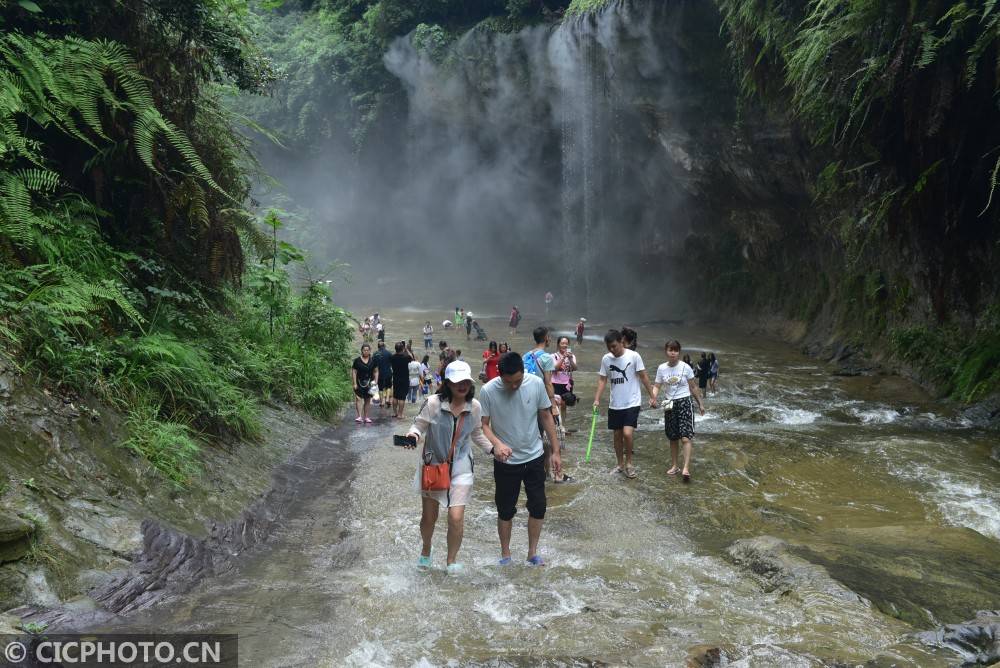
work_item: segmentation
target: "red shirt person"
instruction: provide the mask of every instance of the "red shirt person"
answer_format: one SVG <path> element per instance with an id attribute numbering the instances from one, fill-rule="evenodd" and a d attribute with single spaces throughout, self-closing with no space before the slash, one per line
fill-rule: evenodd
<path id="1" fill-rule="evenodd" d="M 499 376 L 498 364 L 501 356 L 498 350 L 498 346 L 496 341 L 490 341 L 488 350 L 484 351 L 482 355 L 484 362 L 484 371 L 487 382 Z"/>

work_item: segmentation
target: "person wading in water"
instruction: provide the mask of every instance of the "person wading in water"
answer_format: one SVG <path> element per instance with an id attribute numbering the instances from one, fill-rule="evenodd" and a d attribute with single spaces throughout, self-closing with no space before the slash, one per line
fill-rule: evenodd
<path id="1" fill-rule="evenodd" d="M 602 359 L 593 406 L 599 408 L 601 396 L 609 380 L 611 385 L 608 415 L 608 429 L 613 431 L 614 447 L 618 465 L 610 472 L 622 473 L 629 478 L 635 478 L 637 474 L 632 464 L 633 450 L 633 434 L 637 424 L 642 402 L 640 383 L 652 397 L 653 391 L 640 355 L 624 346 L 621 332 L 611 329 L 604 338 L 608 351 Z M 651 399 L 651 405 L 655 406 L 655 402 Z"/>
<path id="2" fill-rule="evenodd" d="M 668 361 L 658 367 L 653 390 L 653 401 L 654 405 L 660 390 L 664 390 L 663 402 L 665 434 L 670 444 L 672 467 L 666 472 L 670 475 L 682 474 L 682 478 L 685 483 L 690 482 L 689 466 L 694 434 L 694 414 L 692 404 L 692 397 L 697 401 L 699 413 L 704 416 L 704 409 L 701 397 L 695 382 L 694 370 L 687 363 L 680 361 L 681 345 L 677 340 L 671 340 L 665 344 L 665 350 Z M 680 443 L 683 445 L 684 453 L 683 468 L 678 468 L 678 452 Z"/>
<path id="3" fill-rule="evenodd" d="M 531 565 L 545 565 L 537 551 L 546 510 L 544 455 L 538 424 L 542 424 L 552 446 L 551 465 L 558 475 L 561 471 L 561 458 L 558 436 L 551 410 L 552 406 L 543 381 L 535 376 L 525 373 L 522 358 L 516 353 L 506 353 L 499 362 L 500 377 L 484 385 L 481 394 L 483 431 L 493 447 L 494 464 L 495 498 L 498 514 L 498 533 L 501 550 L 500 566 L 512 564 L 510 542 L 514 517 L 522 483 L 527 497 L 528 523 L 528 545 L 527 562 Z"/>

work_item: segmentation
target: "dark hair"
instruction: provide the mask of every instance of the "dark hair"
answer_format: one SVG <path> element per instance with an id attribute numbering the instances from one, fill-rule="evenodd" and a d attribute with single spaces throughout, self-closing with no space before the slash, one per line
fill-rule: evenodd
<path id="1" fill-rule="evenodd" d="M 668 341 L 664 346 L 666 350 L 672 350 L 681 351 L 681 346 L 680 342 L 675 339 Z"/>
<path id="2" fill-rule="evenodd" d="M 450 389 L 451 381 L 443 380 L 436 394 L 443 400 L 451 401 L 452 397 L 451 387 Z M 475 383 L 471 383 L 470 389 L 466 396 L 466 401 L 470 401 L 474 398 L 475 390 Z"/>
<path id="3" fill-rule="evenodd" d="M 406 347 L 406 346 L 405 342 L 401 341 L 395 344 L 395 351 L 398 353 L 402 352 Z"/>
<path id="4" fill-rule="evenodd" d="M 623 326 L 621 330 L 622 338 L 625 341 L 629 342 L 628 347 L 634 350 L 637 346 L 637 332 L 631 328 Z"/>
<path id="5" fill-rule="evenodd" d="M 619 330 L 611 329 L 604 335 L 604 341 L 606 345 L 610 345 L 613 342 L 622 342 L 622 334 Z"/>
<path id="6" fill-rule="evenodd" d="M 716 356 L 714 352 L 711 352 L 709 355 L 709 360 L 714 362 L 716 360 Z"/>
<path id="7" fill-rule="evenodd" d="M 488 350 L 494 351 L 498 351 L 498 346 L 497 341 L 493 340 L 489 342 L 488 346 Z"/>
<path id="8" fill-rule="evenodd" d="M 543 343 L 549 331 L 548 327 L 542 326 L 538 326 L 533 331 L 533 337 L 536 344 Z"/>
<path id="9" fill-rule="evenodd" d="M 363 344 L 360 349 L 363 352 L 365 348 L 368 348 L 370 353 L 371 349 L 371 347 L 369 343 L 363 343 Z"/>
<path id="10" fill-rule="evenodd" d="M 500 343 L 500 346 L 502 346 L 506 348 L 505 355 L 507 353 L 506 352 L 510 352 L 510 348 L 509 344 L 505 341 L 504 341 Z M 498 347 L 498 351 L 499 353 L 499 349 Z"/>
<path id="11" fill-rule="evenodd" d="M 439 344 L 439 349 L 443 350 L 447 348 L 448 345 L 446 341 L 440 339 Z"/>
<path id="12" fill-rule="evenodd" d="M 691 365 L 692 360 L 691 359 L 689 354 L 685 354 L 681 361 L 683 361 L 688 364 Z"/>
<path id="13" fill-rule="evenodd" d="M 456 349 L 455 352 L 456 359 L 460 357 L 461 357 L 462 352 L 460 349 Z"/>
<path id="14" fill-rule="evenodd" d="M 523 361 L 520 355 L 515 352 L 508 352 L 500 357 L 498 364 L 498 370 L 501 375 L 513 375 L 524 371 Z"/>
<path id="15" fill-rule="evenodd" d="M 557 348 L 563 339 L 566 339 L 568 344 L 570 343 L 570 338 L 567 336 L 563 335 L 558 337 L 556 342 Z"/>
<path id="16" fill-rule="evenodd" d="M 701 359 L 706 359 L 707 357 L 707 356 L 705 352 L 702 352 L 701 355 Z"/>
<path id="17" fill-rule="evenodd" d="M 429 362 L 430 358 L 428 354 L 425 354 L 422 359 L 421 363 L 425 365 Z"/>
<path id="18" fill-rule="evenodd" d="M 384 349 L 385 347 L 384 341 L 380 340 L 378 343 L 378 348 L 380 349 Z"/>

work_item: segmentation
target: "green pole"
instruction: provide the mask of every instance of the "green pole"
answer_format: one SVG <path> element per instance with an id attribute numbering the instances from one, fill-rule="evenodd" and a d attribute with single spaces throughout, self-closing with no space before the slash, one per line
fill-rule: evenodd
<path id="1" fill-rule="evenodd" d="M 599 412 L 598 406 L 594 405 L 593 410 L 592 421 L 586 453 L 585 462 L 589 462 L 590 458 L 591 448 L 595 432 L 597 420 Z"/>

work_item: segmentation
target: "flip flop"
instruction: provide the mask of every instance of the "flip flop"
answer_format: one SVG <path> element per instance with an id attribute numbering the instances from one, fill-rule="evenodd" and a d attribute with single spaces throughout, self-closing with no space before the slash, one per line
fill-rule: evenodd
<path id="1" fill-rule="evenodd" d="M 372 424 L 373 422 L 374 421 L 370 418 L 366 418 L 365 417 L 364 422 L 368 424 Z"/>
<path id="2" fill-rule="evenodd" d="M 667 472 L 668 475 L 676 475 L 681 472 L 681 471 L 682 470 L 675 466 L 670 469 Z"/>
<path id="3" fill-rule="evenodd" d="M 363 418 L 359 416 L 355 418 L 355 422 L 357 423 L 361 423 L 363 422 Z"/>
<path id="4" fill-rule="evenodd" d="M 507 566 L 512 564 L 512 557 L 507 556 L 509 557 L 503 557 L 498 561 L 498 565 L 501 566 Z"/>
<path id="5" fill-rule="evenodd" d="M 566 474 L 565 473 L 561 480 L 557 479 L 553 479 L 553 483 L 557 484 L 572 483 L 576 479 Z"/>
<path id="6" fill-rule="evenodd" d="M 625 476 L 630 479 L 633 479 L 637 477 L 637 473 L 634 467 L 629 466 L 625 470 Z"/>
<path id="7" fill-rule="evenodd" d="M 427 568 L 431 566 L 431 557 L 429 556 L 420 555 L 418 559 L 417 566 L 420 568 Z"/>
<path id="8" fill-rule="evenodd" d="M 685 483 L 689 483 L 691 482 L 691 478 L 690 474 L 682 474 L 682 482 Z"/>
<path id="9" fill-rule="evenodd" d="M 619 466 L 614 466 L 609 472 L 610 474 L 623 473 L 624 473 L 624 470 Z"/>
<path id="10" fill-rule="evenodd" d="M 535 566 L 544 566 L 545 564 L 544 560 L 540 556 L 536 554 L 536 555 L 526 560 L 528 565 Z"/>

